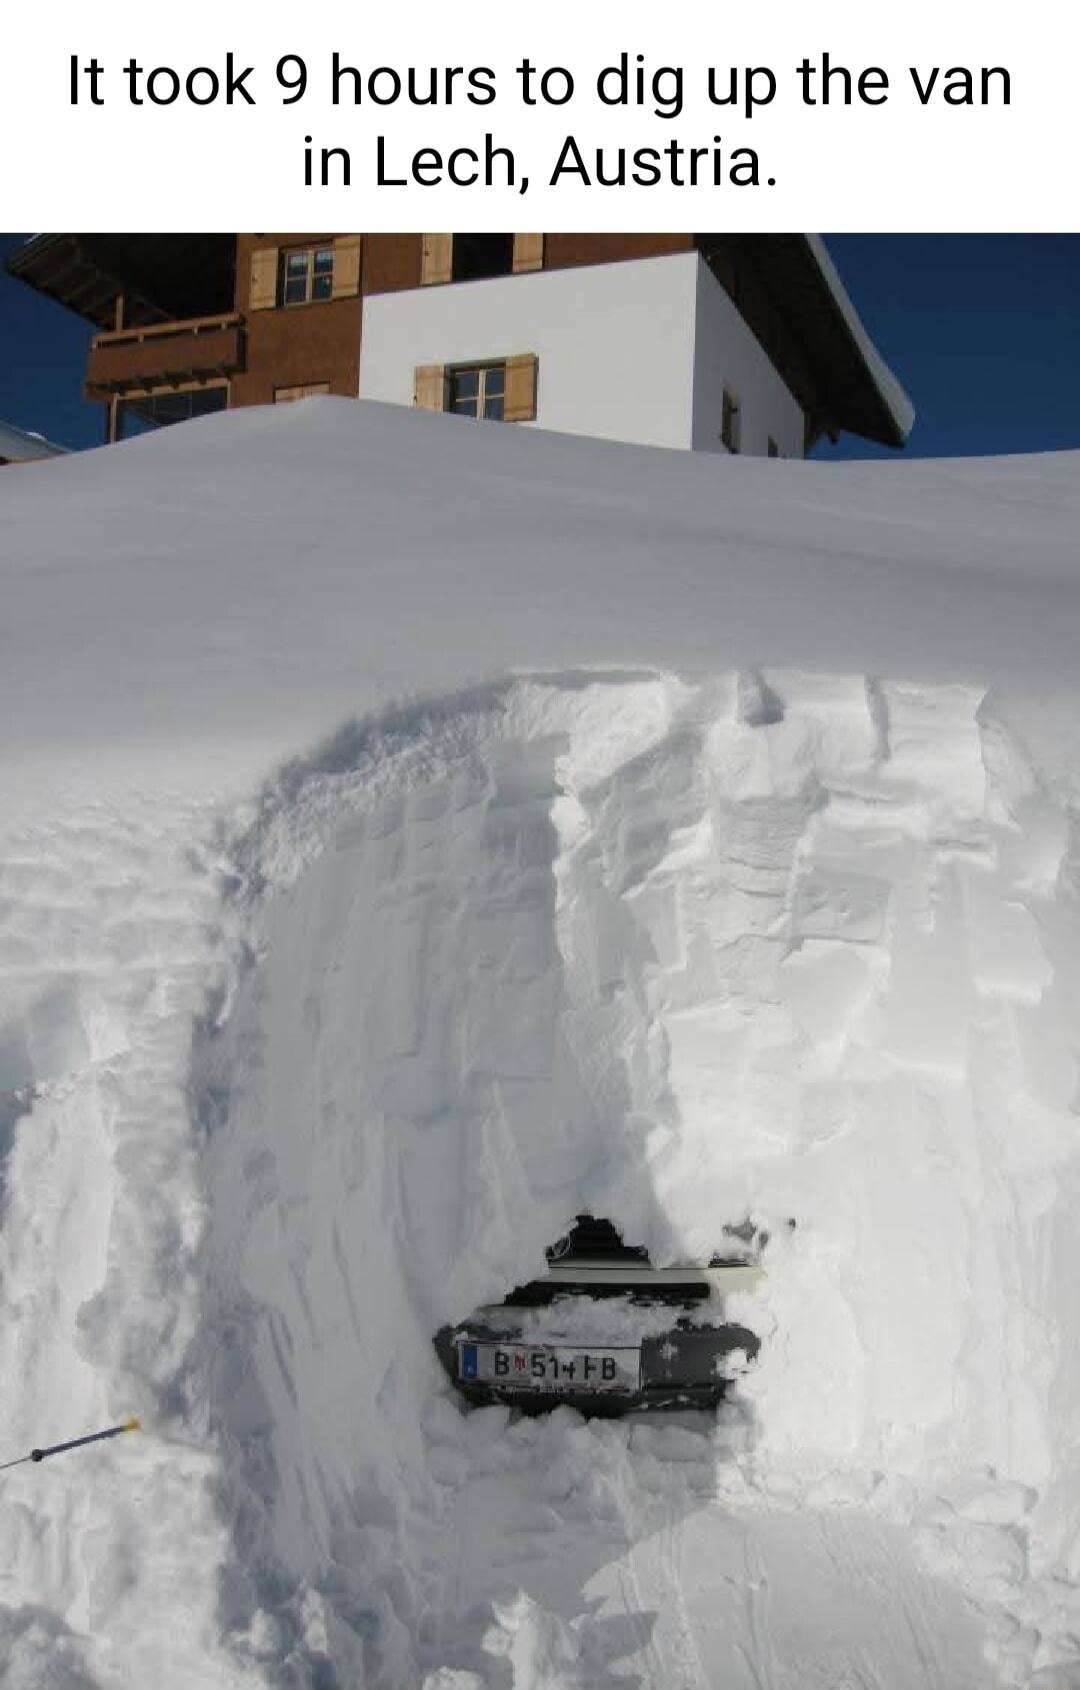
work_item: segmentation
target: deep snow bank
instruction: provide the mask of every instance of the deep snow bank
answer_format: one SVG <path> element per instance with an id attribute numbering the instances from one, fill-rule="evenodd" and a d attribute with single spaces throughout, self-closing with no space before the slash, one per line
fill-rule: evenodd
<path id="1" fill-rule="evenodd" d="M 536 1445 L 514 1446 L 492 1416 L 485 1436 L 450 1410 L 427 1343 L 433 1328 L 541 1270 L 543 1247 L 584 1203 L 614 1218 L 662 1259 L 705 1253 L 747 1212 L 774 1228 L 767 1299 L 740 1306 L 766 1337 L 763 1363 L 711 1447 L 699 1436 L 704 1492 L 664 1525 L 674 1544 L 660 1577 L 695 1588 L 679 1627 L 626 1648 L 626 1663 L 670 1673 L 681 1646 L 701 1660 L 676 1683 L 732 1682 L 755 1645 L 741 1599 L 718 1636 L 707 1623 L 714 1591 L 692 1561 L 728 1552 L 731 1508 L 755 1514 L 798 1509 L 797 1532 L 841 1506 L 908 1532 L 892 1574 L 905 1594 L 932 1566 L 976 1601 L 990 1658 L 1010 1683 L 1069 1652 L 1077 1600 L 1062 1576 L 1080 1517 L 1066 1448 L 1075 1299 L 1061 1273 L 1075 1139 L 1076 1054 L 1068 1013 L 1080 953 L 1077 911 L 1061 875 L 1070 837 L 1064 811 L 973 691 L 768 672 L 718 678 L 698 688 L 663 676 L 526 678 L 342 735 L 268 794 L 236 857 L 254 952 L 224 1029 L 203 1052 L 210 1099 L 229 1098 L 210 1156 L 214 1225 L 208 1272 L 220 1306 L 212 1402 L 252 1563 L 252 1604 L 291 1578 L 314 1581 L 339 1627 L 327 1653 L 381 1683 L 414 1683 L 448 1662 L 484 1673 L 477 1603 L 505 1598 L 506 1564 L 489 1546 L 515 1496 L 529 1555 L 558 1554 L 576 1527 L 529 1525 Z M 588 1575 L 597 1582 L 646 1538 L 652 1488 L 626 1459 Z M 586 1608 L 531 1594 L 530 1623 L 546 1630 L 565 1682 L 585 1682 L 601 1647 Z M 769 1639 L 778 1681 L 829 1682 L 837 1612 L 804 1605 L 795 1646 Z M 880 1683 L 958 1683 L 984 1669 L 958 1615 L 942 1623 L 967 1646 L 938 1674 L 893 1640 L 875 1661 Z M 445 1585 L 457 1508 L 477 1489 L 477 1459 L 502 1471 L 498 1494 L 471 1506 L 466 1587 Z M 574 1466 L 580 1484 L 617 1435 L 568 1420 L 563 1434 L 592 1450 Z M 622 1591 L 623 1612 L 640 1620 L 649 1598 Z M 871 1526 L 848 1525 L 856 1558 Z M 534 1660 L 513 1683 L 544 1682 Z M 899 1621 L 878 1598 L 883 1633 Z"/>
<path id="2" fill-rule="evenodd" d="M 761 664 L 989 687 L 999 715 L 1040 740 L 1040 756 L 1073 769 L 1080 763 L 1076 653 L 1080 456 L 1061 454 L 1011 460 L 829 464 L 705 457 L 491 427 L 359 401 L 317 399 L 302 404 L 228 413 L 6 478 L 0 493 L 0 558 L 4 587 L 5 666 L 0 681 L 0 759 L 38 795 L 46 767 L 99 789 L 134 781 L 160 788 L 266 775 L 287 752 L 304 753 L 340 721 L 404 697 L 440 694 L 517 669 L 644 665 L 695 677 Z"/>
<path id="3" fill-rule="evenodd" d="M 4 1459 L 140 1411 L 154 1436 L 6 1472 L 0 1497 L 0 1679 L 20 1690 L 55 1684 L 65 1690 L 153 1681 L 194 1690 L 211 1682 L 246 1683 L 221 1646 L 216 1584 L 231 1543 L 215 1499 L 216 1469 L 211 1447 L 200 1437 L 199 1401 L 186 1384 L 189 1348 L 202 1320 L 196 1256 L 205 1211 L 188 1099 L 191 1039 L 211 982 L 220 893 L 209 839 L 214 808 L 159 792 L 64 799 L 51 791 L 36 823 L 7 808 L 0 834 L 0 1248 L 2 1432 Z"/>
<path id="4" fill-rule="evenodd" d="M 0 1232 L 3 1454 L 139 1411 L 153 1436 L 4 1476 L 0 1603 L 12 1685 L 314 1685 L 655 1685 L 964 1687 L 1077 1681 L 1076 1075 L 1079 473 L 1077 459 L 883 466 L 711 463 L 333 401 L 195 424 L 3 484 L 0 538 L 7 643 L 0 675 Z M 459 1415 L 427 1347 L 431 1326 L 537 1268 L 544 1244 L 588 1201 L 667 1257 L 709 1244 L 718 1222 L 749 1209 L 775 1228 L 759 1371 L 715 1429 Z"/>

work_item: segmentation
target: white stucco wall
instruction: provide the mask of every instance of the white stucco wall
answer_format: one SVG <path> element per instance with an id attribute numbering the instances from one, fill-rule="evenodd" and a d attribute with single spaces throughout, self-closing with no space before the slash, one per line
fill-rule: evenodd
<path id="1" fill-rule="evenodd" d="M 411 406 L 416 366 L 496 360 L 523 352 L 538 356 L 537 427 L 564 432 L 672 448 L 723 451 L 720 435 L 723 387 L 729 382 L 741 404 L 741 451 L 765 456 L 770 433 L 784 456 L 803 456 L 803 418 L 799 407 L 733 305 L 696 252 L 457 283 L 368 296 L 364 301 L 359 394 L 364 398 Z"/>
<path id="2" fill-rule="evenodd" d="M 740 451 L 745 455 L 766 456 L 770 434 L 784 457 L 804 457 L 804 420 L 802 410 L 725 291 L 701 260 L 697 260 L 696 319 L 692 446 L 699 451 L 725 451 L 720 438 L 724 385 L 730 386 L 740 404 Z"/>
<path id="3" fill-rule="evenodd" d="M 691 445 L 694 372 L 693 341 L 698 255 L 688 254 L 503 277 L 369 296 L 364 300 L 359 396 L 399 404 L 412 404 L 414 367 L 423 364 L 495 360 L 517 353 L 536 353 L 539 359 L 536 427 L 602 438 L 686 449 Z"/>

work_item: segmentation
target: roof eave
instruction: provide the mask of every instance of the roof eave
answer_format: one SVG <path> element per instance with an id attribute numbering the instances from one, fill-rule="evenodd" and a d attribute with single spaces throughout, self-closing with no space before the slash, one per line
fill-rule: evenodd
<path id="1" fill-rule="evenodd" d="M 715 275 L 781 372 L 805 413 L 807 450 L 815 439 L 845 431 L 890 447 L 904 446 L 915 416 L 910 400 L 869 337 L 819 237 L 811 235 L 712 235 L 697 235 L 696 244 L 711 264 Z M 786 334 L 777 335 L 777 321 L 787 324 Z"/>
<path id="2" fill-rule="evenodd" d="M 809 233 L 803 237 L 810 255 L 836 307 L 855 353 L 862 361 L 879 396 L 886 425 L 880 443 L 900 447 L 906 444 L 915 421 L 915 408 L 905 389 L 874 344 L 850 298 L 821 236 Z"/>

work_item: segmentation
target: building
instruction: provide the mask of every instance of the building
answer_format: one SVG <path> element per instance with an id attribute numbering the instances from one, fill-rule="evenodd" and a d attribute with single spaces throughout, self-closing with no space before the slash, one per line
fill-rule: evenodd
<path id="1" fill-rule="evenodd" d="M 43 460 L 65 454 L 67 449 L 49 441 L 38 433 L 25 431 L 0 421 L 0 467 Z"/>
<path id="2" fill-rule="evenodd" d="M 687 449 L 801 457 L 821 435 L 847 431 L 893 446 L 902 446 L 914 418 L 906 394 L 873 348 L 821 242 L 811 236 L 607 234 L 445 234 L 44 235 L 28 241 L 7 259 L 9 272 L 97 325 L 86 369 L 85 396 L 105 405 L 107 439 L 232 406 L 288 401 L 318 393 L 349 395 L 611 439 Z"/>

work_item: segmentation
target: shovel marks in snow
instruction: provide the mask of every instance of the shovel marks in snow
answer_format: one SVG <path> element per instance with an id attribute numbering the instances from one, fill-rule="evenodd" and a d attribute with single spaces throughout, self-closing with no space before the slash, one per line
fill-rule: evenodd
<path id="1" fill-rule="evenodd" d="M 229 1108 L 210 1155 L 220 1242 L 207 1257 L 216 1292 L 247 1338 L 266 1442 L 257 1476 L 233 1467 L 290 1576 L 315 1576 L 374 1682 L 417 1668 L 539 1674 L 541 1657 L 568 1682 L 593 1683 L 601 1643 L 584 1589 L 613 1604 L 627 1666 L 660 1683 L 661 1661 L 685 1660 L 685 1684 L 746 1669 L 748 1684 L 845 1680 L 823 1633 L 796 1668 L 800 1620 L 782 1522 L 767 1556 L 756 1529 L 678 1491 L 669 1451 L 650 1499 L 638 1448 L 605 1492 L 606 1432 L 559 1421 L 544 1448 L 493 1424 L 484 1449 L 441 1400 L 427 1341 L 433 1327 L 536 1273 L 546 1244 L 581 1206 L 609 1214 L 663 1259 L 713 1249 L 726 1220 L 801 1221 L 770 1263 L 772 1337 L 754 1390 L 757 1449 L 742 1454 L 764 1495 L 796 1495 L 805 1480 L 864 1501 L 861 1476 L 876 1464 L 918 1480 L 928 1439 L 944 1461 L 1009 1465 L 1020 1414 L 1010 1377 L 1048 1364 L 1017 1306 L 1041 1306 L 1035 1269 L 995 1218 L 1017 1203 L 1034 1222 L 1075 1074 L 1056 999 L 1060 962 L 1045 938 L 1068 828 L 1004 730 L 986 722 L 979 693 L 768 672 L 689 686 L 665 676 L 528 677 L 345 733 L 268 793 L 235 857 L 249 968 L 214 1063 Z M 893 1642 L 843 1666 L 852 1684 L 940 1684 L 935 1641 L 954 1626 L 927 1598 L 880 1621 Z M 717 1632 L 694 1566 L 735 1539 L 774 1566 Z M 576 1440 L 588 1508 L 543 1495 Z M 817 1559 L 856 1584 L 862 1555 L 823 1530 Z M 1044 1132 L 1043 1163 L 1009 1162 L 1018 1121 Z M 791 1601 L 791 1638 L 769 1666 L 780 1628 L 773 1603 Z M 1013 1311 L 1006 1322 L 972 1325 L 971 1284 L 982 1308 Z M 225 1395 L 217 1401 L 228 1448 L 242 1447 Z"/>

